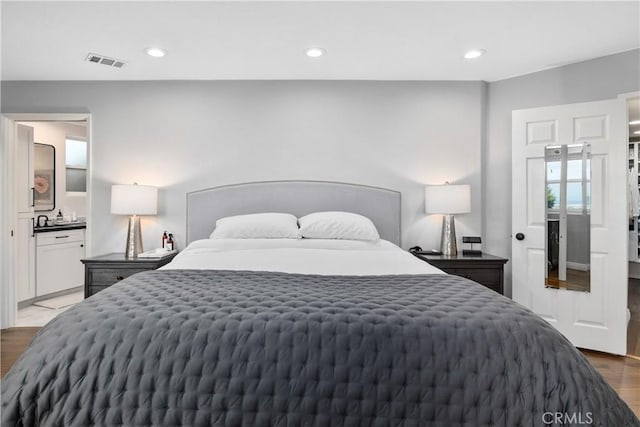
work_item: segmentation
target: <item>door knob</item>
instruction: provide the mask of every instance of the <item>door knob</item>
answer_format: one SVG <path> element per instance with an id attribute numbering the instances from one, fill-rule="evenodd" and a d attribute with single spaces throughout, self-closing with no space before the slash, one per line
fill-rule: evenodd
<path id="1" fill-rule="evenodd" d="M 516 239 L 520 241 L 524 240 L 525 239 L 525 235 L 522 233 L 517 233 L 515 236 Z"/>

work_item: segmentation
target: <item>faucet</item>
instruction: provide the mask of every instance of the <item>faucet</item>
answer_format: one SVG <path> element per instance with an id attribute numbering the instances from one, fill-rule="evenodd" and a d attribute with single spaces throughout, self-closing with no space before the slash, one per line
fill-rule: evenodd
<path id="1" fill-rule="evenodd" d="M 39 215 L 37 218 L 37 223 L 36 221 L 37 227 L 42 227 L 47 226 L 47 224 L 48 220 L 49 220 L 47 215 Z M 44 224 L 41 224 L 41 218 L 44 218 Z"/>

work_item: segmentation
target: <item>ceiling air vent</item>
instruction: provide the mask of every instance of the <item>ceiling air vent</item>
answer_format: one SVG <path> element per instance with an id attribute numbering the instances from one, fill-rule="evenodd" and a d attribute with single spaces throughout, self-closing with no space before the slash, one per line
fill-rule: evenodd
<path id="1" fill-rule="evenodd" d="M 117 68 L 122 68 L 126 63 L 125 61 L 107 57 L 105 56 L 91 53 L 86 57 L 86 61 L 89 62 L 95 63 Z"/>

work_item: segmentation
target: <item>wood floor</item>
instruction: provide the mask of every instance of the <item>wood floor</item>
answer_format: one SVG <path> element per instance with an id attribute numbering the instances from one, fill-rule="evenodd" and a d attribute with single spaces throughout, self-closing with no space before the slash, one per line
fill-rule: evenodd
<path id="1" fill-rule="evenodd" d="M 33 336 L 41 327 L 17 327 L 1 330 L 0 331 L 0 376 L 3 377 L 17 359 L 24 349 L 30 342 Z"/>
<path id="2" fill-rule="evenodd" d="M 565 289 L 584 292 L 590 292 L 590 271 L 583 271 L 567 268 L 566 273 L 566 281 L 558 280 L 558 270 L 554 270 L 550 271 L 545 283 L 547 286 L 559 289 Z"/>
<path id="3" fill-rule="evenodd" d="M 640 360 L 630 357 L 616 356 L 604 353 L 586 350 L 581 350 L 590 362 L 634 412 L 640 419 Z"/>
<path id="4" fill-rule="evenodd" d="M 629 357 L 614 356 L 603 353 L 585 350 L 583 353 L 591 363 L 635 413 L 640 418 L 640 360 Z M 31 327 L 23 327 L 21 328 L 11 328 L 0 331 L 0 346 L 1 360 L 0 365 L 1 377 L 7 372 L 34 335 L 41 328 Z"/>

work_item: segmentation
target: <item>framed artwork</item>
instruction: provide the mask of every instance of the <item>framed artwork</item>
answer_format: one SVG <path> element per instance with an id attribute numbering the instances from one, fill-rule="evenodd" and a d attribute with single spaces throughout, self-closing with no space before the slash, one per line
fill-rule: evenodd
<path id="1" fill-rule="evenodd" d="M 55 147 L 46 144 L 34 143 L 34 211 L 49 211 L 54 210 L 55 206 Z"/>

